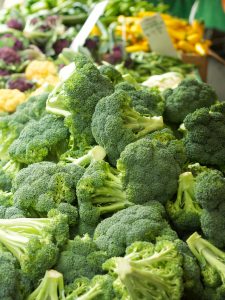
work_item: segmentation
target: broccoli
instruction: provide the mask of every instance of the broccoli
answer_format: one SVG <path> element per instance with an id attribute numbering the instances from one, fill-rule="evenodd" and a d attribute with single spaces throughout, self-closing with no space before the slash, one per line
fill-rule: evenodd
<path id="1" fill-rule="evenodd" d="M 126 82 L 122 82 L 115 86 L 116 90 L 121 90 L 126 91 L 129 95 L 130 96 L 132 105 L 138 113 L 145 115 L 144 114 L 152 116 L 160 116 L 163 114 L 165 105 L 164 101 L 159 92 L 158 89 L 154 88 L 150 89 L 143 87 L 139 86 L 138 88 L 133 85 Z"/>
<path id="2" fill-rule="evenodd" d="M 212 290 L 211 291 L 206 299 L 217 300 L 223 300 L 225 297 L 225 253 L 217 248 L 212 244 L 208 241 L 204 239 L 196 232 L 187 239 L 187 243 L 191 251 L 198 261 L 201 269 L 201 273 L 205 287 L 208 288 L 208 291 Z"/>
<path id="3" fill-rule="evenodd" d="M 70 150 L 66 152 L 60 157 L 60 161 L 63 162 L 67 162 L 78 165 L 85 168 L 89 166 L 92 163 L 96 161 L 102 160 L 105 158 L 106 154 L 104 148 L 98 145 L 91 147 L 89 147 L 84 151 L 79 150 L 73 151 Z"/>
<path id="4" fill-rule="evenodd" d="M 182 123 L 184 119 L 188 114 L 193 112 L 197 109 L 204 107 L 209 107 L 215 103 L 218 98 L 215 92 L 212 87 L 207 84 L 194 79 L 185 79 L 179 84 L 177 88 L 173 89 L 168 89 L 164 92 L 165 104 L 165 119 L 172 123 Z"/>
<path id="5" fill-rule="evenodd" d="M 76 279 L 80 277 L 87 277 L 91 279 L 94 275 L 102 273 L 101 265 L 108 257 L 104 251 L 99 251 L 97 247 L 93 241 L 88 235 L 84 235 L 83 237 L 77 236 L 73 240 L 69 240 L 67 244 L 63 247 L 63 251 L 60 254 L 59 258 L 55 267 L 55 269 L 64 275 L 64 279 L 66 284 L 72 283 Z"/>
<path id="6" fill-rule="evenodd" d="M 101 74 L 102 75 L 106 77 L 111 81 L 113 85 L 115 85 L 123 81 L 123 78 L 121 73 L 117 70 L 116 69 L 113 65 L 107 63 L 107 64 L 100 65 L 98 69 Z"/>
<path id="7" fill-rule="evenodd" d="M 56 209 L 68 215 L 70 224 L 76 223 L 77 219 L 77 210 L 74 206 L 76 198 L 76 185 L 78 181 L 84 173 L 84 169 L 74 164 L 61 165 L 50 162 L 42 162 L 30 165 L 19 171 L 13 183 L 12 192 L 13 190 L 13 195 L 14 205 L 24 211 L 28 217 L 46 217 L 48 213 L 51 209 Z"/>
<path id="8" fill-rule="evenodd" d="M 25 217 L 25 213 L 20 209 L 14 206 L 13 199 L 13 194 L 10 192 L 5 192 L 0 190 L 0 219 L 8 219 L 21 218 Z"/>
<path id="9" fill-rule="evenodd" d="M 198 162 L 201 164 L 209 166 L 214 166 L 222 169 L 224 167 L 225 147 L 225 143 L 224 139 L 225 133 L 225 103 L 219 103 L 221 104 L 214 105 L 209 108 L 203 108 L 199 109 L 192 113 L 186 116 L 184 120 L 184 142 L 187 155 L 190 161 L 194 162 Z"/>
<path id="10" fill-rule="evenodd" d="M 170 201 L 172 200 L 167 201 L 166 206 L 166 210 L 168 214 L 171 221 L 178 231 L 191 231 L 196 230 L 200 228 L 200 218 L 202 210 L 198 203 L 197 204 L 194 191 L 195 185 L 195 178 L 191 172 L 183 172 L 179 177 L 178 189 L 177 194 L 175 201 Z"/>
<path id="11" fill-rule="evenodd" d="M 140 241 L 155 242 L 156 237 L 161 236 L 166 236 L 167 239 L 174 240 L 177 238 L 177 234 L 170 227 L 165 218 L 165 211 L 163 206 L 159 202 L 151 201 L 146 206 L 142 205 L 135 205 L 117 212 L 110 217 L 105 219 L 99 223 L 94 232 L 94 240 L 99 249 L 107 252 L 110 257 L 123 255 L 127 246 L 138 240 Z"/>
<path id="12" fill-rule="evenodd" d="M 103 269 L 108 270 L 111 275 L 115 277 L 114 288 L 118 295 L 118 299 L 130 299 L 134 300 L 139 299 L 165 299 L 180 300 L 183 292 L 183 285 L 182 278 L 183 274 L 182 265 L 182 255 L 180 255 L 173 242 L 165 240 L 161 240 L 154 244 L 146 242 L 135 242 L 126 249 L 126 255 L 123 257 L 114 257 L 106 261 L 103 265 Z"/>
<path id="13" fill-rule="evenodd" d="M 0 189 L 4 191 L 10 191 L 12 187 L 12 181 L 15 176 L 20 169 L 20 164 L 11 160 L 6 162 L 0 161 Z"/>
<path id="14" fill-rule="evenodd" d="M 184 148 L 182 142 L 175 139 L 175 138 L 169 130 L 165 129 L 164 130 L 155 132 L 148 136 L 126 146 L 119 159 L 117 162 L 117 169 L 122 173 L 122 182 L 126 191 L 128 199 L 132 202 L 139 204 L 153 200 L 157 200 L 164 204 L 165 202 L 173 197 L 177 190 L 178 178 L 181 172 L 181 169 L 186 158 L 184 152 Z"/>
<path id="15" fill-rule="evenodd" d="M 113 93 L 114 89 L 113 85 L 109 79 L 101 75 L 99 71 L 91 61 L 82 54 L 78 54 L 75 58 L 75 70 L 68 79 L 64 81 L 61 85 L 57 86 L 49 96 L 47 101 L 46 110 L 51 113 L 60 115 L 65 117 L 65 124 L 68 126 L 73 137 L 74 148 L 80 148 L 80 144 L 91 145 L 95 142 L 91 132 L 91 120 L 97 103 L 101 98 Z"/>
<path id="16" fill-rule="evenodd" d="M 17 139 L 20 133 L 26 124 L 31 120 L 38 120 L 45 112 L 45 106 L 48 95 L 49 94 L 45 93 L 40 95 L 31 97 L 25 102 L 17 106 L 16 112 L 12 114 L 8 115 L 0 116 L 0 160 L 9 160 L 10 158 L 8 151 L 9 148 L 15 139 Z"/>
<path id="17" fill-rule="evenodd" d="M 121 90 L 122 91 L 117 91 L 113 94 L 100 100 L 96 106 L 92 121 L 92 133 L 97 143 L 105 149 L 110 162 L 114 165 L 122 152 L 127 145 L 145 136 L 151 132 L 160 129 L 164 126 L 162 117 L 151 117 L 142 115 L 132 108 L 131 99 L 128 93 Z"/>
<path id="18" fill-rule="evenodd" d="M 65 291 L 64 286 L 63 275 L 58 272 L 54 270 L 47 270 L 44 277 L 43 278 L 38 286 L 26 299 L 29 300 L 50 300 L 48 299 L 57 300 L 64 300 L 65 298 Z"/>
<path id="19" fill-rule="evenodd" d="M 45 160 L 50 160 L 57 161 L 62 153 L 67 149 L 68 143 L 69 133 L 67 129 L 63 124 L 63 120 L 52 115 L 48 114 L 43 117 L 38 121 L 34 120 L 30 121 L 24 128 L 21 132 L 18 138 L 13 142 L 9 148 L 9 153 L 11 158 L 18 162 L 26 164 L 30 164 L 38 162 Z"/>
<path id="20" fill-rule="evenodd" d="M 116 297 L 115 299 L 115 294 L 113 288 L 113 279 L 111 276 L 107 275 L 97 275 L 93 277 L 91 281 L 84 277 L 79 279 L 75 280 L 75 282 L 67 287 L 66 288 L 66 296 L 65 300 L 91 300 L 89 299 L 98 300 L 102 300 L 117 299 Z"/>
<path id="21" fill-rule="evenodd" d="M 64 215 L 58 215 L 50 218 L 40 218 L 36 219 L 32 218 L 8 219 L 0 219 L 0 242 L 16 257 L 20 264 L 23 273 L 28 275 L 30 279 L 34 282 L 42 277 L 46 270 L 50 268 L 56 263 L 59 250 L 66 242 L 68 238 L 68 233 L 69 231 L 67 223 L 67 217 Z"/>
<path id="22" fill-rule="evenodd" d="M 77 194 L 80 220 L 79 229 L 80 234 L 87 233 L 92 234 L 95 228 L 100 221 L 100 217 L 109 214 L 111 214 L 134 204 L 130 202 L 126 199 L 126 194 L 123 189 L 121 180 L 118 171 L 112 167 L 105 161 L 98 161 L 91 164 L 87 169 L 83 176 L 79 181 L 77 185 Z"/>

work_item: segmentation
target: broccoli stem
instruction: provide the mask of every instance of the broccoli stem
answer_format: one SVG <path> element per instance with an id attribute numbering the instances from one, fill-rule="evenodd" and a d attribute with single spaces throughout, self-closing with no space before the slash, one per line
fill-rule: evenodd
<path id="1" fill-rule="evenodd" d="M 200 236 L 200 235 L 196 232 L 193 234 L 188 238 L 187 243 L 190 249 L 202 266 L 204 266 L 208 264 L 212 267 L 217 270 L 221 277 L 222 282 L 225 283 L 225 253 Z"/>
<path id="2" fill-rule="evenodd" d="M 106 154 L 105 149 L 98 145 L 89 150 L 87 154 L 86 154 L 81 157 L 77 158 L 73 158 L 71 157 L 67 158 L 67 162 L 68 161 L 72 163 L 83 167 L 87 167 L 92 162 L 93 162 L 97 161 L 102 160 L 105 158 Z"/>
<path id="3" fill-rule="evenodd" d="M 89 300 L 96 299 L 96 295 L 97 296 L 101 294 L 101 286 L 99 284 L 95 284 L 93 287 L 84 294 L 83 295 L 78 297 L 77 300 Z"/>
<path id="4" fill-rule="evenodd" d="M 157 117 L 147 117 L 143 116 L 134 110 L 129 107 L 125 107 L 124 110 L 123 118 L 124 124 L 125 127 L 131 129 L 137 136 L 137 138 L 140 138 L 150 132 L 163 128 L 164 124 L 163 122 L 163 118 L 161 116 Z"/>
<path id="5" fill-rule="evenodd" d="M 63 275 L 60 273 L 54 270 L 48 270 L 50 271 L 46 271 L 46 273 L 43 279 L 40 284 L 34 292 L 28 296 L 27 300 L 56 300 L 60 299 L 61 300 L 65 300 L 64 290 L 64 286 Z"/>

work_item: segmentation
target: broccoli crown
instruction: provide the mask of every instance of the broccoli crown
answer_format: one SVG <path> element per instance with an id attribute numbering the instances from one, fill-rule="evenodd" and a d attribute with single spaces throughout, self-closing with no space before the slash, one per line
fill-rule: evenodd
<path id="1" fill-rule="evenodd" d="M 200 217 L 202 210 L 196 201 L 195 196 L 194 190 L 195 186 L 195 178 L 191 172 L 184 172 L 179 176 L 177 196 L 176 195 L 175 201 L 171 201 L 171 200 L 166 203 L 166 210 L 169 217 L 172 222 L 178 231 L 190 231 L 197 230 L 200 226 Z"/>
<path id="2" fill-rule="evenodd" d="M 101 74 L 102 75 L 106 77 L 111 81 L 113 85 L 115 85 L 123 81 L 123 79 L 122 75 L 113 65 L 109 64 L 102 64 L 98 69 Z"/>
<path id="3" fill-rule="evenodd" d="M 116 299 L 115 294 L 113 288 L 113 279 L 111 276 L 107 275 L 97 275 L 93 277 L 91 281 L 84 277 L 80 278 L 77 279 L 73 284 L 69 285 L 70 286 L 66 288 L 66 299 L 64 300 L 75 300 L 73 299 L 82 300 L 88 300 L 92 299 L 95 300 L 103 300 Z"/>
<path id="4" fill-rule="evenodd" d="M 99 250 L 93 241 L 88 235 L 84 235 L 83 237 L 77 236 L 73 240 L 69 240 L 67 244 L 64 246 L 63 250 L 60 254 L 57 264 L 55 267 L 57 271 L 61 272 L 64 276 L 64 279 L 66 284 L 74 282 L 74 280 L 80 277 L 85 277 L 92 278 L 96 274 L 102 273 L 101 266 L 103 262 L 107 259 L 106 253 L 103 251 L 99 251 Z"/>
<path id="5" fill-rule="evenodd" d="M 38 120 L 45 112 L 45 105 L 47 97 L 47 93 L 37 96 L 30 97 L 25 103 L 18 105 L 16 110 L 13 114 L 1 116 L 0 119 L 0 160 L 10 160 L 8 149 L 15 139 L 17 139 L 20 133 L 26 124 L 31 120 Z"/>
<path id="6" fill-rule="evenodd" d="M 205 286 L 209 288 L 213 288 L 215 292 L 213 299 L 220 299 L 220 300 L 224 299 L 225 293 L 225 253 L 217 248 L 212 244 L 208 241 L 204 239 L 196 232 L 188 238 L 187 243 L 191 251 L 198 261 L 201 269 L 201 273 L 203 280 Z"/>
<path id="7" fill-rule="evenodd" d="M 101 75 L 99 71 L 91 61 L 83 55 L 79 54 L 75 58 L 75 63 L 76 67 L 75 70 L 67 80 L 66 80 L 52 92 L 49 96 L 46 107 L 47 111 L 56 114 L 62 115 L 66 117 L 66 124 L 69 128 L 72 135 L 74 135 L 74 142 L 78 148 L 80 143 L 86 140 L 88 144 L 93 144 L 94 140 L 91 131 L 91 120 L 97 103 L 101 98 L 113 93 L 113 85 L 107 77 Z"/>
<path id="8" fill-rule="evenodd" d="M 26 212 L 28 217 L 46 217 L 48 212 L 52 209 L 58 209 L 69 213 L 74 211 L 72 206 L 75 202 L 76 198 L 76 186 L 78 181 L 81 177 L 83 175 L 84 169 L 74 164 L 61 165 L 50 162 L 41 162 L 39 163 L 33 164 L 19 171 L 14 181 L 12 190 L 14 194 L 13 195 L 14 205 Z"/>
<path id="9" fill-rule="evenodd" d="M 132 108 L 131 99 L 126 91 L 116 91 L 115 93 L 100 100 L 96 106 L 92 121 L 92 132 L 94 137 L 98 144 L 102 146 L 105 150 L 111 163 L 115 165 L 121 153 L 127 145 L 143 137 L 149 133 L 158 129 L 160 129 L 164 126 L 162 117 L 149 117 L 143 116 L 134 109 Z"/>
<path id="10" fill-rule="evenodd" d="M 45 271 L 50 268 L 56 263 L 59 247 L 63 246 L 68 239 L 69 231 L 67 223 L 67 217 L 64 215 L 58 215 L 51 218 L 41 218 L 35 219 L 33 218 L 10 219 L 0 219 L 0 242 L 16 257 L 20 264 L 22 271 L 29 276 L 29 278 L 35 282 L 43 276 Z"/>
<path id="11" fill-rule="evenodd" d="M 120 83 L 116 86 L 116 90 L 122 90 L 127 92 L 131 99 L 132 106 L 134 107 L 137 112 L 144 115 L 144 114 L 152 116 L 160 116 L 163 114 L 165 105 L 164 101 L 158 90 L 154 88 L 150 89 L 148 89 L 144 87 L 142 87 L 138 89 L 133 85 L 126 82 L 121 82 L 123 83 Z"/>
<path id="12" fill-rule="evenodd" d="M 4 161 L 0 161 L 0 189 L 4 191 L 10 191 L 12 187 L 12 181 L 15 176 L 19 170 L 20 169 L 20 165 L 17 163 L 11 160 L 6 162 Z"/>
<path id="13" fill-rule="evenodd" d="M 65 299 L 65 291 L 64 286 L 63 275 L 58 272 L 54 270 L 48 270 L 38 286 L 26 299 L 29 300 L 35 300 L 39 299 L 44 300 L 54 299 L 56 300 L 61 299 Z"/>
<path id="14" fill-rule="evenodd" d="M 224 164 L 225 148 L 225 143 L 223 138 L 225 135 L 225 103 L 221 103 L 213 106 L 210 108 L 203 108 L 199 109 L 192 113 L 186 116 L 184 120 L 185 131 L 184 142 L 187 155 L 190 161 L 194 162 L 198 162 L 201 164 L 214 166 L 222 168 Z"/>
<path id="15" fill-rule="evenodd" d="M 207 84 L 194 79 L 184 79 L 178 86 L 175 90 L 169 89 L 164 92 L 165 104 L 165 117 L 169 122 L 174 123 L 182 123 L 184 119 L 188 114 L 193 112 L 197 109 L 204 107 L 209 107 L 215 103 L 218 98 L 215 92 L 212 87 Z"/>
<path id="16" fill-rule="evenodd" d="M 117 211 L 125 208 L 133 204 L 127 200 L 125 191 L 123 189 L 121 180 L 118 171 L 112 167 L 105 161 L 98 161 L 92 163 L 87 169 L 83 176 L 79 181 L 77 185 L 77 195 L 79 208 L 80 224 L 80 233 L 82 234 L 86 232 L 92 234 L 95 228 L 99 222 L 101 216 L 107 214 L 113 213 Z"/>
<path id="17" fill-rule="evenodd" d="M 165 212 L 164 208 L 160 203 L 155 201 L 152 201 L 145 206 L 141 205 L 135 205 L 128 208 L 122 210 L 114 214 L 110 217 L 105 219 L 99 223 L 95 230 L 94 235 L 94 240 L 97 245 L 102 251 L 106 251 L 109 256 L 115 256 L 124 255 L 126 247 L 130 245 L 137 240 L 141 241 L 145 241 L 154 242 L 157 236 L 165 235 L 172 238 L 178 238 L 165 219 Z"/>
<path id="18" fill-rule="evenodd" d="M 122 153 L 117 163 L 117 167 L 122 175 L 122 181 L 127 194 L 128 199 L 133 202 L 138 204 L 147 202 L 152 200 L 156 200 L 164 203 L 173 197 L 177 190 L 178 178 L 181 172 L 182 162 L 183 164 L 185 159 L 183 143 L 177 140 L 173 136 L 173 140 L 170 140 L 171 136 L 167 131 L 158 132 L 128 145 L 126 147 Z"/>
<path id="19" fill-rule="evenodd" d="M 103 269 L 108 270 L 110 274 L 115 277 L 114 288 L 120 299 L 160 299 L 170 299 L 176 300 L 181 299 L 183 291 L 183 286 L 182 277 L 183 273 L 182 266 L 182 255 L 180 255 L 174 243 L 166 240 L 161 240 L 154 244 L 146 242 L 135 242 L 126 249 L 126 255 L 123 257 L 114 257 L 110 259 L 103 264 Z"/>
<path id="20" fill-rule="evenodd" d="M 39 162 L 45 159 L 48 160 L 57 160 L 62 153 L 66 150 L 68 143 L 69 132 L 65 126 L 62 119 L 56 117 L 49 114 L 43 117 L 39 121 L 34 120 L 30 121 L 24 128 L 21 132 L 19 136 L 11 145 L 9 149 L 9 153 L 12 159 L 18 162 L 26 164 L 30 164 L 34 163 Z"/>

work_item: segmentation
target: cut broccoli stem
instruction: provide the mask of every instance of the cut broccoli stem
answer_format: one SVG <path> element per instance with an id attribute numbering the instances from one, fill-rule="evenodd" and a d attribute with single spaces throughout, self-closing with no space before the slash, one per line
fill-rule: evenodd
<path id="1" fill-rule="evenodd" d="M 27 300 L 47 300 L 51 299 L 52 300 L 56 300 L 61 299 L 61 300 L 65 299 L 64 288 L 64 284 L 63 275 L 60 273 L 54 270 L 48 270 L 50 271 L 46 271 L 45 275 L 40 284 L 34 292 L 28 296 Z"/>
<path id="2" fill-rule="evenodd" d="M 194 191 L 194 186 L 195 180 L 191 172 L 184 172 L 186 173 L 182 173 L 179 177 L 179 184 L 178 189 L 177 198 L 174 204 L 174 205 L 178 210 L 180 209 L 184 209 L 185 211 L 189 211 L 189 210 L 198 212 L 200 216 L 202 210 L 201 209 L 199 205 L 195 202 Z"/>
<path id="3" fill-rule="evenodd" d="M 187 241 L 187 243 L 190 249 L 202 266 L 206 266 L 208 264 L 215 269 L 220 274 L 222 282 L 225 283 L 225 253 L 200 236 L 200 235 L 196 232 L 190 236 Z"/>
<path id="4" fill-rule="evenodd" d="M 163 119 L 161 116 L 157 117 L 147 117 L 143 116 L 134 110 L 129 107 L 125 107 L 124 110 L 123 118 L 124 124 L 125 127 L 131 129 L 137 136 L 139 138 L 146 135 L 148 133 L 156 130 L 161 129 L 164 127 Z"/>
<path id="5" fill-rule="evenodd" d="M 74 158 L 70 157 L 66 158 L 67 161 L 72 163 L 83 167 L 87 167 L 91 162 L 102 160 L 105 158 L 106 154 L 104 148 L 98 145 L 92 148 L 92 149 L 88 151 L 88 153 L 83 156 L 78 158 Z"/>
<path id="6" fill-rule="evenodd" d="M 132 204 L 128 202 L 118 202 L 120 203 L 116 203 L 103 206 L 97 207 L 99 209 L 100 213 L 100 214 L 113 213 L 113 212 L 121 210 L 128 207 L 129 206 L 133 205 Z"/>
<path id="7" fill-rule="evenodd" d="M 100 285 L 96 283 L 93 287 L 84 294 L 83 295 L 78 297 L 78 298 L 75 299 L 80 300 L 89 300 L 96 299 L 96 296 L 100 295 L 102 291 L 101 292 L 101 287 Z"/>

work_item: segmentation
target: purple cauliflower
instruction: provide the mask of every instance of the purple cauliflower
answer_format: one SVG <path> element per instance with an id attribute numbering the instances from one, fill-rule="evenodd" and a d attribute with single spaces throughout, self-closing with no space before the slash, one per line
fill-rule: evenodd
<path id="1" fill-rule="evenodd" d="M 2 60 L 7 64 L 16 64 L 20 63 L 20 57 L 17 52 L 13 49 L 8 47 L 2 47 L 4 48 L 0 48 L 0 60 Z"/>
<path id="2" fill-rule="evenodd" d="M 10 75 L 10 72 L 8 70 L 0 69 L 0 76 L 6 76 Z"/>
<path id="3" fill-rule="evenodd" d="M 53 48 L 55 52 L 56 55 L 60 54 L 64 48 L 65 48 L 69 47 L 70 43 L 67 39 L 60 39 L 58 40 L 53 44 Z"/>
<path id="4" fill-rule="evenodd" d="M 14 29 L 22 31 L 23 29 L 23 25 L 21 21 L 14 19 L 9 19 L 11 20 L 7 21 L 7 23 L 6 23 L 8 27 Z"/>
<path id="5" fill-rule="evenodd" d="M 10 89 L 17 89 L 21 91 L 22 92 L 24 92 L 33 88 L 34 86 L 34 85 L 30 80 L 29 82 L 26 78 L 20 77 L 21 78 L 11 79 L 7 82 L 7 87 Z"/>

